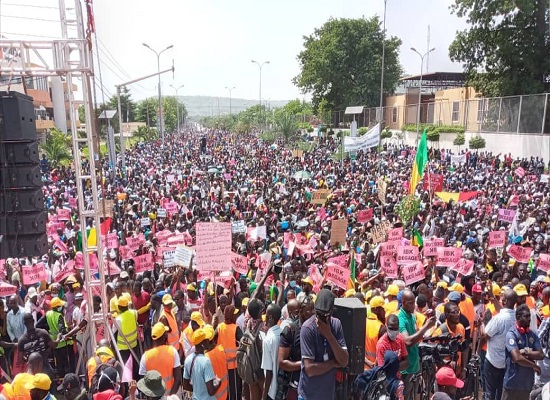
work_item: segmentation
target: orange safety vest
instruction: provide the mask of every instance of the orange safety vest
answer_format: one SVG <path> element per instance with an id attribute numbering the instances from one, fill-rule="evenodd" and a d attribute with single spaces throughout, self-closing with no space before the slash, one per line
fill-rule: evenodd
<path id="1" fill-rule="evenodd" d="M 381 326 L 383 325 L 373 313 L 367 317 L 366 329 L 365 342 L 365 358 L 372 362 L 376 365 L 376 346 L 379 338 L 378 336 Z M 366 365 L 365 365 L 365 369 L 369 369 Z"/>
<path id="2" fill-rule="evenodd" d="M 98 360 L 101 365 L 101 361 L 97 355 L 96 355 L 92 357 L 91 357 L 88 362 L 86 367 L 87 369 L 88 380 L 88 384 L 89 388 L 91 386 L 92 378 L 97 370 L 98 362 Z"/>
<path id="3" fill-rule="evenodd" d="M 180 336 L 179 331 L 176 320 L 172 313 L 167 312 L 163 309 L 161 313 L 160 318 L 165 317 L 168 322 L 171 331 L 167 333 L 168 337 L 167 344 L 172 346 L 178 350 L 180 346 L 179 340 Z"/>
<path id="4" fill-rule="evenodd" d="M 527 296 L 526 299 L 526 303 L 530 310 L 531 309 L 535 309 L 536 311 L 536 304 L 534 298 L 531 296 Z"/>
<path id="5" fill-rule="evenodd" d="M 14 400 L 30 400 L 30 391 L 24 386 L 28 383 L 31 383 L 33 379 L 34 375 L 30 374 L 26 372 L 18 373 L 14 378 L 12 382 L 12 389 L 13 393 L 11 398 Z"/>
<path id="6" fill-rule="evenodd" d="M 169 345 L 161 345 L 148 350 L 144 354 L 146 371 L 155 370 L 159 372 L 163 379 L 166 389 L 165 393 L 168 397 L 172 389 L 174 382 L 173 367 L 175 363 L 173 347 Z"/>
<path id="7" fill-rule="evenodd" d="M 225 353 L 223 346 L 218 345 L 205 354 L 210 360 L 215 374 L 220 380 L 219 386 L 220 386 L 216 393 L 214 395 L 215 398 L 219 400 L 227 400 L 228 384 L 228 371 Z"/>
<path id="8" fill-rule="evenodd" d="M 423 313 L 415 311 L 416 323 L 416 327 L 419 331 L 426 321 L 427 318 L 426 317 Z"/>
<path id="9" fill-rule="evenodd" d="M 459 305 L 460 312 L 468 319 L 471 328 L 472 327 L 474 326 L 475 314 L 475 309 L 473 303 L 471 299 L 467 297 L 465 300 L 460 302 Z"/>
<path id="10" fill-rule="evenodd" d="M 224 322 L 218 325 L 218 335 L 217 344 L 222 346 L 225 352 L 226 357 L 227 361 L 227 369 L 237 369 L 236 353 L 237 354 L 236 334 L 237 324 L 227 324 Z"/>

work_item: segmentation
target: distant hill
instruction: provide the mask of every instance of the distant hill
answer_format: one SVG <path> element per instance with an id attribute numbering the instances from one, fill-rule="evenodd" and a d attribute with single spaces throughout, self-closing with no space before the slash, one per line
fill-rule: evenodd
<path id="1" fill-rule="evenodd" d="M 190 117 L 203 116 L 212 116 L 229 114 L 230 110 L 230 102 L 229 97 L 192 96 L 179 96 L 180 100 L 184 103 L 188 112 Z M 231 98 L 231 112 L 234 114 L 244 110 L 254 105 L 258 105 L 258 99 L 251 100 L 236 98 Z M 290 101 L 288 100 L 263 100 L 262 104 L 270 108 L 282 107 Z"/>

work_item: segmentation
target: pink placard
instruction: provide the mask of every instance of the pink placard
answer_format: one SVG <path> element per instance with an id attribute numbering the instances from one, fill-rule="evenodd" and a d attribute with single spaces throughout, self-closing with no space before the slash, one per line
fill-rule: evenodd
<path id="1" fill-rule="evenodd" d="M 457 263 L 453 269 L 453 270 L 457 270 L 458 274 L 465 276 L 469 275 L 473 272 L 474 266 L 474 261 L 461 258 Z"/>
<path id="2" fill-rule="evenodd" d="M 95 253 L 90 253 L 89 252 L 88 257 L 91 272 L 92 271 L 98 271 L 98 263 L 97 254 Z M 83 269 L 85 268 L 84 259 L 84 255 L 80 252 L 78 252 L 75 256 L 75 268 L 78 269 Z"/>
<path id="3" fill-rule="evenodd" d="M 70 275 L 75 273 L 75 264 L 74 260 L 68 260 L 57 272 L 54 268 L 53 273 L 53 281 L 55 282 L 59 282 L 63 280 L 69 276 Z"/>
<path id="4" fill-rule="evenodd" d="M 76 209 L 77 209 L 77 199 L 72 197 L 68 199 L 69 205 L 71 208 Z"/>
<path id="5" fill-rule="evenodd" d="M 397 251 L 397 256 L 396 261 L 398 265 L 409 264 L 420 260 L 418 247 L 408 245 L 410 246 L 398 246 Z"/>
<path id="6" fill-rule="evenodd" d="M 118 237 L 116 233 L 111 233 L 107 235 L 107 241 L 106 239 L 108 249 L 115 249 L 119 247 L 119 242 Z"/>
<path id="7" fill-rule="evenodd" d="M 28 285 L 35 284 L 47 279 L 47 275 L 45 269 L 44 263 L 42 262 L 31 266 L 22 266 L 23 284 Z"/>
<path id="8" fill-rule="evenodd" d="M 327 214 L 325 207 L 321 207 L 317 212 L 317 214 L 321 220 L 322 221 L 326 218 Z"/>
<path id="9" fill-rule="evenodd" d="M 500 208 L 498 211 L 498 220 L 501 221 L 510 223 L 513 222 L 516 212 L 515 210 L 506 209 Z"/>
<path id="10" fill-rule="evenodd" d="M 16 293 L 17 291 L 17 287 L 13 285 L 4 282 L 0 282 L 0 297 L 7 297 L 12 295 Z"/>
<path id="11" fill-rule="evenodd" d="M 319 271 L 319 266 L 315 264 L 311 265 L 310 266 L 308 272 L 314 283 L 313 287 L 313 291 L 317 293 L 320 289 L 323 282 L 323 277 Z"/>
<path id="12" fill-rule="evenodd" d="M 426 258 L 427 257 L 437 256 L 437 248 L 440 247 L 444 247 L 445 243 L 445 240 L 441 238 L 434 238 L 430 240 L 425 240 L 423 244 L 423 254 Z"/>
<path id="13" fill-rule="evenodd" d="M 133 250 L 137 250 L 144 242 L 138 237 L 126 237 L 126 243 L 129 248 Z"/>
<path id="14" fill-rule="evenodd" d="M 496 248 L 505 247 L 506 243 L 506 232 L 504 231 L 490 231 L 489 234 L 488 248 L 491 249 Z"/>
<path id="15" fill-rule="evenodd" d="M 336 264 L 332 263 L 326 263 L 325 279 L 343 289 L 346 289 L 350 276 L 351 272 L 348 268 L 342 267 Z"/>
<path id="16" fill-rule="evenodd" d="M 386 277 L 391 278 L 397 278 L 398 276 L 398 266 L 394 258 L 392 257 L 381 256 L 380 261 L 380 269 L 384 272 Z"/>
<path id="17" fill-rule="evenodd" d="M 159 244 L 163 244 L 167 242 L 168 239 L 174 235 L 175 234 L 167 229 L 165 229 L 155 234 L 157 238 Z"/>
<path id="18" fill-rule="evenodd" d="M 523 247 L 516 245 L 511 245 L 508 251 L 508 254 L 516 260 L 520 262 L 529 262 L 530 256 L 533 250 L 532 248 L 528 247 Z"/>
<path id="19" fill-rule="evenodd" d="M 196 223 L 196 247 L 197 269 L 205 271 L 225 271 L 231 266 L 231 223 L 223 223 Z"/>
<path id="20" fill-rule="evenodd" d="M 242 256 L 233 252 L 231 254 L 231 260 L 234 271 L 240 274 L 247 274 L 248 272 L 248 260 L 246 256 Z"/>
<path id="21" fill-rule="evenodd" d="M 166 203 L 164 208 L 166 209 L 167 213 L 173 214 L 178 212 L 178 205 L 176 202 L 172 201 L 173 202 Z"/>
<path id="22" fill-rule="evenodd" d="M 6 275 L 6 268 L 5 263 L 6 265 L 6 260 L 4 259 L 0 259 L 0 277 L 4 278 Z"/>
<path id="23" fill-rule="evenodd" d="M 58 220 L 61 221 L 65 221 L 70 220 L 70 216 L 71 212 L 69 209 L 59 209 L 57 210 Z"/>
<path id="24" fill-rule="evenodd" d="M 265 271 L 268 267 L 271 261 L 272 255 L 270 252 L 264 252 L 257 258 L 257 262 L 259 263 L 258 267 L 259 265 L 260 270 Z"/>
<path id="25" fill-rule="evenodd" d="M 381 242 L 380 253 L 380 257 L 384 257 L 393 258 L 397 251 L 397 247 L 401 244 L 400 243 L 399 241 L 390 241 L 382 243 Z"/>
<path id="26" fill-rule="evenodd" d="M 412 264 L 408 264 L 401 267 L 401 271 L 405 284 L 408 285 L 425 279 L 425 270 L 423 265 L 420 261 Z"/>
<path id="27" fill-rule="evenodd" d="M 399 239 L 403 238 L 403 227 L 397 227 L 399 228 L 394 228 L 389 230 L 388 233 L 388 239 L 386 240 L 390 241 L 401 240 Z"/>
<path id="28" fill-rule="evenodd" d="M 347 268 L 348 266 L 347 256 L 344 254 L 345 255 L 335 256 L 337 257 L 332 257 L 328 259 L 327 260 L 328 263 L 333 263 L 338 265 L 343 268 Z"/>
<path id="29" fill-rule="evenodd" d="M 462 250 L 458 248 L 450 247 L 437 247 L 437 266 L 448 267 L 452 268 L 455 266 L 462 256 Z"/>
<path id="30" fill-rule="evenodd" d="M 549 271 L 550 269 L 550 254 L 541 253 L 540 255 L 539 253 L 539 258 L 537 261 L 537 268 L 538 268 L 544 271 Z"/>
<path id="31" fill-rule="evenodd" d="M 137 273 L 142 273 L 146 271 L 153 270 L 154 266 L 153 259 L 153 254 L 149 253 L 138 256 L 134 257 L 133 257 L 135 269 L 136 274 Z"/>
<path id="32" fill-rule="evenodd" d="M 357 216 L 357 222 L 360 223 L 364 223 L 370 221 L 373 217 L 373 210 L 374 209 L 370 208 L 366 210 L 362 210 L 358 211 Z"/>
<path id="33" fill-rule="evenodd" d="M 176 235 L 171 237 L 167 240 L 166 244 L 170 246 L 185 245 L 186 245 L 185 235 L 183 234 L 178 234 Z"/>

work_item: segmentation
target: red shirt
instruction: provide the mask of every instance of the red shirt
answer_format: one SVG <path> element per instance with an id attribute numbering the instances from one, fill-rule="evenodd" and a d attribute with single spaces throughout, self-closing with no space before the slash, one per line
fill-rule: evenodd
<path id="1" fill-rule="evenodd" d="M 134 294 L 132 294 L 132 304 L 133 304 L 136 311 L 145 306 L 150 302 L 150 294 L 145 291 L 142 290 L 141 293 L 140 297 L 138 297 Z M 138 319 L 137 317 L 138 324 L 145 324 L 149 316 L 149 312 L 144 312 L 146 313 L 138 314 Z"/>
<path id="2" fill-rule="evenodd" d="M 384 366 L 384 355 L 387 350 L 394 351 L 397 355 L 400 362 L 407 357 L 408 353 L 406 349 L 405 341 L 402 335 L 398 334 L 395 341 L 390 341 L 388 338 L 387 333 L 384 334 L 377 343 L 376 350 L 376 361 L 378 366 Z"/>

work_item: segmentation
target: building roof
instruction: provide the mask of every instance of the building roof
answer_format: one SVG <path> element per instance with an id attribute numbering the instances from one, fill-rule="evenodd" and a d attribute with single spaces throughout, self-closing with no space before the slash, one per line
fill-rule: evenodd
<path id="1" fill-rule="evenodd" d="M 429 73 L 422 74 L 422 88 L 432 88 L 438 90 L 440 90 L 461 87 L 465 86 L 466 80 L 466 74 L 462 72 L 433 72 Z M 405 76 L 400 79 L 400 83 L 407 88 L 412 88 L 420 86 L 420 75 L 413 75 L 411 76 Z"/>

